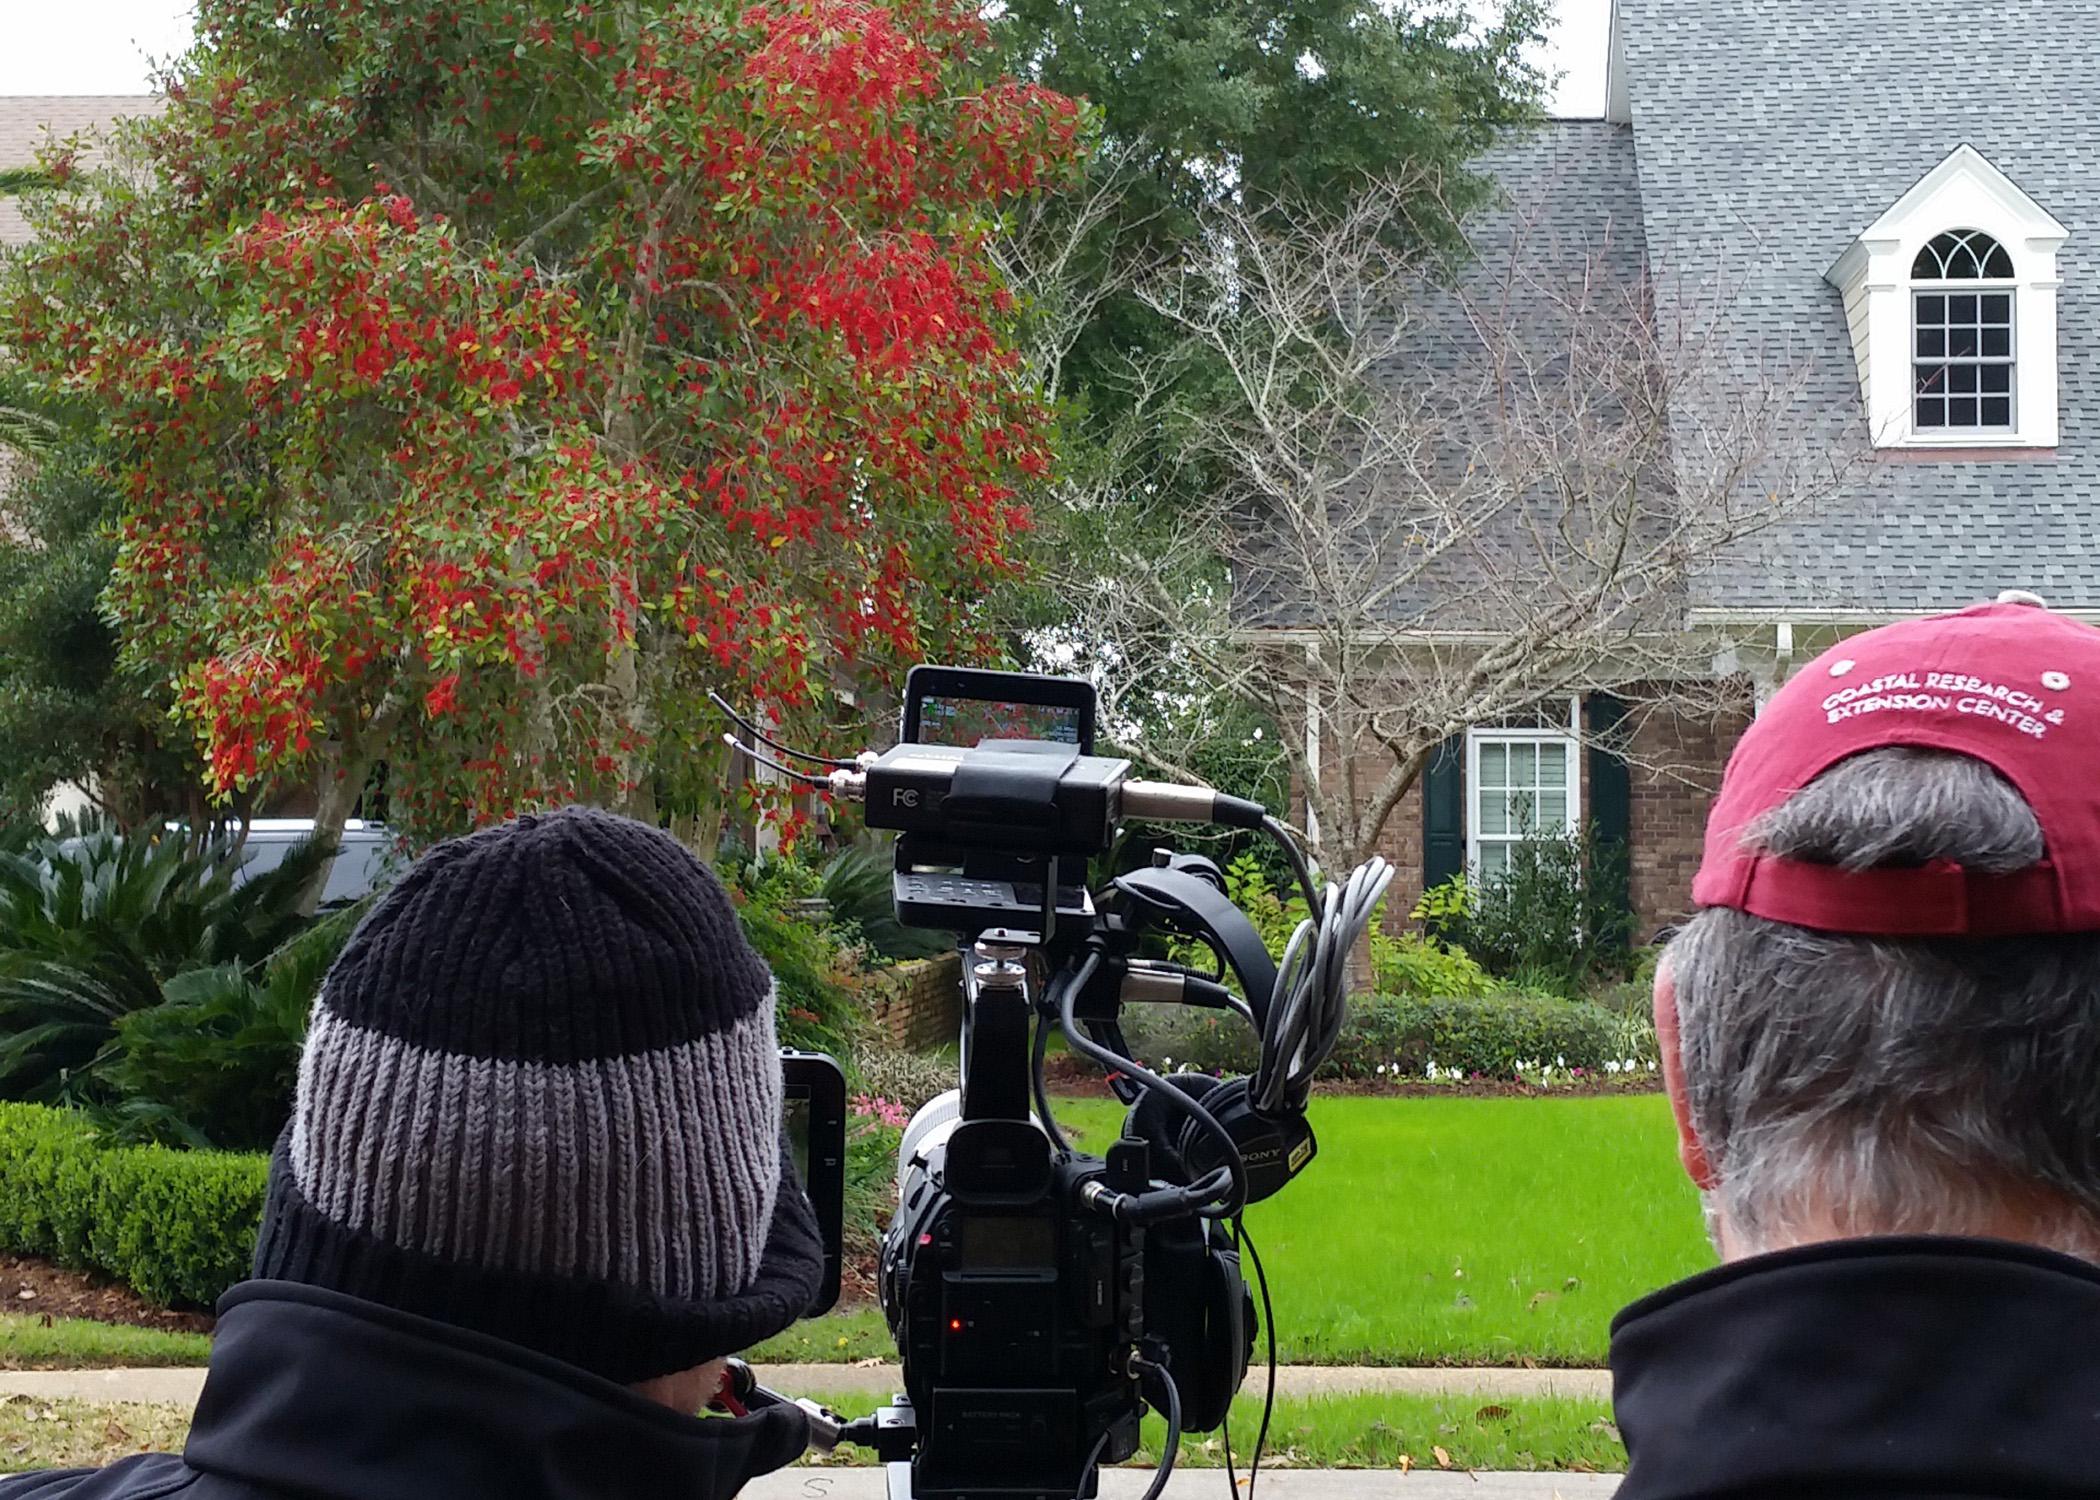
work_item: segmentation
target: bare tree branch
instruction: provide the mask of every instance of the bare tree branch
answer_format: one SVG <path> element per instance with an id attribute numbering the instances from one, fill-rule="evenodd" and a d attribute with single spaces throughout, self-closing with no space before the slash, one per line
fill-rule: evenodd
<path id="1" fill-rule="evenodd" d="M 1434 183 L 1408 178 L 1371 183 L 1349 201 L 1318 208 L 1217 214 L 1196 260 L 1146 280 L 1138 294 L 1226 379 L 1229 400 L 1182 414 L 1191 452 L 1226 476 L 1211 501 L 1070 568 L 1061 582 L 1094 652 L 1127 675 L 1247 703 L 1286 730 L 1281 746 L 1318 825 L 1323 858 L 1349 864 L 1372 852 L 1393 812 L 1445 738 L 1583 691 L 1610 689 L 1638 698 L 1646 711 L 1734 712 L 1743 690 L 1715 676 L 1726 640 L 1689 627 L 1688 604 L 1699 576 L 1748 540 L 1836 494 L 1860 453 L 1808 449 L 1794 437 L 1806 368 L 1783 353 L 1747 360 L 1725 335 L 1731 310 L 1725 288 L 1661 298 L 1638 270 L 1638 246 L 1557 243 L 1521 210 L 1498 216 L 1470 263 L 1443 264 L 1403 229 L 1406 206 L 1435 201 Z M 1139 750 L 1165 766 L 1194 757 L 1158 733 Z"/>

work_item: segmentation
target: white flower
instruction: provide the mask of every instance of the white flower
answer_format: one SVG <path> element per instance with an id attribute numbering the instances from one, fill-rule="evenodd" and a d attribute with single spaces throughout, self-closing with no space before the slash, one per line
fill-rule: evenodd
<path id="1" fill-rule="evenodd" d="M 1641 1064 L 1634 1059 L 1628 1058 L 1623 1063 L 1623 1069 L 1627 1072 L 1634 1072 L 1639 1071 Z"/>
<path id="2" fill-rule="evenodd" d="M 1376 1069 L 1376 1074 L 1381 1077 L 1385 1075 L 1387 1070 L 1385 1064 L 1379 1064 Z"/>
<path id="3" fill-rule="evenodd" d="M 1440 1075 L 1438 1066 L 1432 1058 L 1427 1064 L 1426 1073 L 1428 1080 L 1432 1082 L 1437 1081 Z"/>
<path id="4" fill-rule="evenodd" d="M 1565 1069 L 1567 1065 L 1565 1061 L 1564 1055 L 1557 1055 L 1555 1061 L 1555 1068 Z"/>
<path id="5" fill-rule="evenodd" d="M 1174 1066 L 1174 1062 L 1171 1056 L 1163 1058 L 1163 1068 L 1170 1069 Z"/>
<path id="6" fill-rule="evenodd" d="M 1608 1060 L 1605 1065 L 1605 1069 L 1608 1074 L 1617 1075 L 1621 1070 L 1621 1064 L 1616 1060 Z"/>

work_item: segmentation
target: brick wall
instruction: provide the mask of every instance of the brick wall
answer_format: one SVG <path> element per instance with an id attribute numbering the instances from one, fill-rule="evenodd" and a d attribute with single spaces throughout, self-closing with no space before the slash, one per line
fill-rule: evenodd
<path id="1" fill-rule="evenodd" d="M 956 1042 L 961 1026 L 960 955 L 949 953 L 930 959 L 901 963 L 873 977 L 873 1014 L 879 1031 L 894 1047 L 915 1050 Z"/>
<path id="2" fill-rule="evenodd" d="M 1422 893 L 1424 815 L 1420 780 L 1401 797 L 1381 832 L 1376 851 L 1393 864 L 1396 874 L 1388 896 L 1389 908 L 1403 913 L 1411 909 Z M 1355 785 L 1361 795 L 1376 787 L 1392 765 L 1385 755 L 1365 755 L 1355 758 Z M 1322 763 L 1322 780 L 1330 795 L 1338 794 L 1343 784 L 1343 771 L 1337 757 L 1330 754 Z M 1301 796 L 1293 814 L 1303 817 L 1303 801 Z"/>
<path id="3" fill-rule="evenodd" d="M 1707 810 L 1727 757 L 1749 720 L 1747 693 L 1742 707 L 1688 715 L 1640 705 L 1638 688 L 1625 695 L 1632 701 L 1630 838 L 1631 890 L 1641 940 L 1688 913 L 1691 880 L 1697 867 Z M 1381 834 L 1377 850 L 1395 865 L 1396 875 L 1389 900 L 1394 911 L 1407 912 L 1422 893 L 1423 811 L 1420 781 L 1403 796 Z M 1356 761 L 1356 786 L 1373 787 L 1390 762 L 1368 755 Z M 1322 773 L 1330 790 L 1341 786 L 1341 765 L 1331 756 Z M 1581 761 L 1583 807 L 1589 805 L 1587 753 Z"/>
<path id="4" fill-rule="evenodd" d="M 1690 911 L 1690 887 L 1699 862 L 1707 812 L 1728 756 L 1750 720 L 1748 701 L 1738 708 L 1688 715 L 1635 706 L 1630 756 L 1631 780 L 1630 846 L 1632 901 L 1639 920 L 1638 937 L 1646 940 L 1660 927 L 1679 921 Z"/>

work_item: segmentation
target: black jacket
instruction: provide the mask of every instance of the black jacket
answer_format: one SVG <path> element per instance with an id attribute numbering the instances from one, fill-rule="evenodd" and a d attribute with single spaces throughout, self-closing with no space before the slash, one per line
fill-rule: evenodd
<path id="1" fill-rule="evenodd" d="M 1998 1242 L 1940 1238 L 1885 1238 L 1832 1243 L 1746 1260 L 1694 1278 L 1628 1307 L 1613 1324 L 1612 1355 L 1618 1422 L 1630 1453 L 1630 1472 L 1616 1500 L 1754 1500 L 1782 1496 L 1797 1500 L 2100 1496 L 2100 1269 L 2050 1251 Z"/>
<path id="2" fill-rule="evenodd" d="M 486 1337 L 306 1286 L 261 1280 L 237 1287 L 223 1300 L 210 1367 L 184 1454 L 135 1457 L 98 1471 L 71 1470 L 0 1478 L 0 1500 L 483 1500 L 727 1500 L 751 1477 L 788 1464 L 804 1450 L 808 1427 L 799 1409 L 775 1409 L 737 1420 L 686 1417 L 573 1367 Z"/>

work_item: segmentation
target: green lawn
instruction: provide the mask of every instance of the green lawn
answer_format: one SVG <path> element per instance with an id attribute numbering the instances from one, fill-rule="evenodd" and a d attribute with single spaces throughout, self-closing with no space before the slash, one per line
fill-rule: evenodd
<path id="1" fill-rule="evenodd" d="M 1677 1166 L 1667 1106 L 1660 1095 L 1552 1099 L 1325 1098 L 1314 1102 L 1320 1157 L 1285 1193 L 1253 1210 L 1249 1221 L 1270 1274 L 1281 1354 L 1288 1362 L 1356 1364 L 1601 1364 L 1611 1317 L 1627 1301 L 1712 1263 L 1700 1226 L 1695 1194 Z M 196 1337 L 0 1316 L 0 1366 L 200 1363 L 205 1347 Z M 800 1325 L 753 1352 L 760 1363 L 848 1361 L 895 1356 L 878 1312 L 864 1307 Z M 1059 1116 L 1091 1146 L 1105 1144 L 1121 1115 L 1109 1100 L 1067 1100 Z"/>
<path id="2" fill-rule="evenodd" d="M 1283 1357 L 1290 1362 L 1354 1364 L 1602 1364 L 1610 1319 L 1627 1301 L 1712 1264 L 1694 1190 L 1677 1163 L 1667 1102 L 1660 1094 L 1590 1098 L 1434 1099 L 1322 1098 L 1312 1105 L 1320 1157 L 1288 1189 L 1250 1212 L 1249 1225 L 1267 1267 Z M 1060 1108 L 1096 1142 L 1118 1115 L 1104 1101 L 1073 1101 Z"/>
<path id="3" fill-rule="evenodd" d="M 211 1347 L 208 1335 L 157 1330 L 78 1319 L 55 1319 L 48 1323 L 39 1317 L 0 1313 L 0 1369 L 89 1368 L 204 1365 Z"/>

